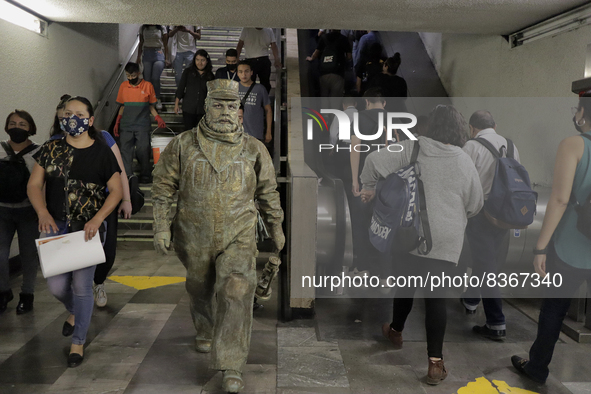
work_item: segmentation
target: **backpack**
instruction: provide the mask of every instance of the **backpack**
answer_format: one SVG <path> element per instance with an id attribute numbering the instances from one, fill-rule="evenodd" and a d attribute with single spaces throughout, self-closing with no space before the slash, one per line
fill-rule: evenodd
<path id="1" fill-rule="evenodd" d="M 432 243 L 423 184 L 418 170 L 417 159 L 420 147 L 417 140 L 414 145 L 410 164 L 389 175 L 386 179 L 381 179 L 376 186 L 375 203 L 369 231 L 369 238 L 374 247 L 382 253 L 389 253 L 394 252 L 398 253 L 409 252 L 418 248 L 419 254 L 426 255 L 431 251 Z M 420 227 L 421 223 L 424 235 L 420 237 Z"/>
<path id="2" fill-rule="evenodd" d="M 488 220 L 499 228 L 508 229 L 525 229 L 533 222 L 535 213 L 538 194 L 532 190 L 528 172 L 514 157 L 514 145 L 511 140 L 507 139 L 506 157 L 502 155 L 503 146 L 498 152 L 488 140 L 482 138 L 473 139 L 489 150 L 496 160 L 496 166 L 495 173 L 490 194 L 484 204 L 484 213 Z"/>
<path id="3" fill-rule="evenodd" d="M 591 241 L 591 195 L 590 193 L 582 204 L 577 201 L 572 191 L 570 201 L 574 206 L 578 217 L 577 220 L 577 229 Z M 591 140 L 591 136 L 585 134 L 581 134 L 581 136 L 590 140 Z"/>
<path id="4" fill-rule="evenodd" d="M 0 189 L 0 203 L 19 203 L 24 201 L 27 197 L 27 185 L 30 175 L 23 156 L 37 148 L 39 146 L 33 143 L 25 148 L 17 154 L 14 151 L 10 145 L 5 142 L 0 142 L 9 157 L 0 160 L 0 182 L 2 186 Z"/>
<path id="5" fill-rule="evenodd" d="M 320 59 L 320 70 L 321 74 L 339 74 L 343 72 L 344 60 L 344 56 L 343 52 L 339 47 L 339 41 L 337 38 L 331 39 L 333 37 L 326 37 L 326 45 L 323 50 Z"/>

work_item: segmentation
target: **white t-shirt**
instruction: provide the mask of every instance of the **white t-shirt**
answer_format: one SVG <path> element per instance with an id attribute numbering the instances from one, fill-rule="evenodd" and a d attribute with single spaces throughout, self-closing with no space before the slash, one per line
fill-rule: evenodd
<path id="1" fill-rule="evenodd" d="M 163 35 L 167 33 L 164 27 L 159 28 L 156 26 L 145 26 L 147 27 L 142 26 L 140 29 L 140 34 L 143 35 L 144 41 L 143 46 L 146 47 L 163 49 Z"/>
<path id="2" fill-rule="evenodd" d="M 260 30 L 253 28 L 243 28 L 239 39 L 244 42 L 245 54 L 245 58 L 255 58 L 269 55 L 268 49 L 271 43 L 275 41 L 275 36 L 271 28 L 264 28 Z"/>
<path id="3" fill-rule="evenodd" d="M 186 52 L 196 52 L 196 42 L 194 37 L 190 33 L 181 31 L 177 31 L 174 37 L 176 38 L 176 43 L 177 53 Z M 196 32 L 201 29 L 201 26 L 196 27 L 193 25 L 184 25 L 185 29 Z M 171 26 L 171 29 L 175 27 Z"/>

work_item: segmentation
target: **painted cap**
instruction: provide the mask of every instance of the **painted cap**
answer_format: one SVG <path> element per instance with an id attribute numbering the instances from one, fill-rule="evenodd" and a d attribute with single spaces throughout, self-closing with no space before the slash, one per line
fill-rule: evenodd
<path id="1" fill-rule="evenodd" d="M 208 97 L 217 99 L 234 100 L 240 100 L 239 91 L 239 83 L 233 80 L 229 79 L 216 79 L 207 82 L 208 94 L 207 92 Z"/>

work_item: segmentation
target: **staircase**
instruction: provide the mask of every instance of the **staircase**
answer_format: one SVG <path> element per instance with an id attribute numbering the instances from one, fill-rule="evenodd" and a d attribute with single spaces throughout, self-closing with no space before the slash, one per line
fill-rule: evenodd
<path id="1" fill-rule="evenodd" d="M 140 188 L 145 193 L 145 204 L 141 211 L 134 215 L 129 219 L 119 219 L 118 230 L 118 242 L 126 244 L 135 248 L 152 248 L 153 240 L 153 206 L 151 196 L 151 185 L 141 185 Z M 225 53 L 227 49 L 236 48 L 241 31 L 241 28 L 203 28 L 201 40 L 197 44 L 197 49 L 204 49 L 209 53 L 213 66 L 214 73 L 217 68 L 225 66 Z M 173 68 L 165 68 L 161 77 L 161 101 L 164 109 L 158 111 L 168 127 L 178 134 L 184 131 L 182 116 L 174 114 L 174 106 L 176 87 Z M 152 124 L 153 129 L 158 128 L 155 120 Z M 177 210 L 175 202 L 171 215 Z M 272 86 L 274 86 L 274 73 L 272 75 Z"/>

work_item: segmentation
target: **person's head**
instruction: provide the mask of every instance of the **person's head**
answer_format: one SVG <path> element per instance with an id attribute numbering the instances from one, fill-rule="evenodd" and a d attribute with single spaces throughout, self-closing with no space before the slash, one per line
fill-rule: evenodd
<path id="1" fill-rule="evenodd" d="M 384 98 L 382 90 L 379 88 L 371 88 L 367 89 L 363 95 L 366 103 L 366 109 L 384 109 L 386 104 L 385 98 Z"/>
<path id="2" fill-rule="evenodd" d="M 66 102 L 72 97 L 66 93 L 60 97 L 60 101 L 56 107 L 56 112 L 54 117 L 54 121 L 52 127 L 50 131 L 50 136 L 59 135 L 63 134 L 65 130 L 62 125 L 60 121 L 64 116 L 64 111 Z"/>
<path id="3" fill-rule="evenodd" d="M 352 106 L 355 107 L 357 107 L 357 102 L 356 98 L 353 94 L 349 93 L 346 93 L 343 97 L 342 101 L 342 105 L 343 109 L 345 109 Z"/>
<path id="4" fill-rule="evenodd" d="M 575 127 L 578 132 L 583 133 L 591 130 L 591 93 L 585 93 L 580 97 L 578 106 L 573 109 L 574 116 L 573 117 L 573 122 Z"/>
<path id="5" fill-rule="evenodd" d="M 244 118 L 244 106 L 241 104 L 238 111 L 238 118 L 240 122 L 240 124 L 243 124 Z"/>
<path id="6" fill-rule="evenodd" d="M 15 109 L 14 111 L 10 113 L 6 119 L 5 126 L 5 131 L 10 137 L 11 141 L 18 144 L 26 141 L 31 136 L 36 134 L 36 125 L 31 115 L 27 111 Z"/>
<path id="7" fill-rule="evenodd" d="M 195 53 L 191 67 L 193 67 L 201 73 L 208 72 L 212 71 L 212 63 L 209 55 L 207 51 L 202 49 L 198 49 Z"/>
<path id="8" fill-rule="evenodd" d="M 130 62 L 128 63 L 127 63 L 124 69 L 125 71 L 126 76 L 129 82 L 133 85 L 137 85 L 139 82 L 140 66 L 136 63 Z"/>
<path id="9" fill-rule="evenodd" d="M 78 96 L 69 99 L 66 103 L 64 113 L 64 119 L 62 119 L 62 124 L 64 125 L 66 133 L 75 138 L 82 135 L 87 131 L 89 137 L 95 140 L 103 140 L 101 133 L 94 128 L 94 113 L 93 106 L 87 98 Z"/>
<path id="10" fill-rule="evenodd" d="M 465 118 L 452 106 L 446 105 L 438 105 L 430 112 L 428 124 L 426 129 L 425 136 L 442 143 L 463 147 L 466 142 L 468 137 Z"/>
<path id="11" fill-rule="evenodd" d="M 251 79 L 252 73 L 252 69 L 250 63 L 244 60 L 245 61 L 240 61 L 237 67 L 237 71 L 239 78 L 242 83 L 249 83 L 247 82 Z"/>
<path id="12" fill-rule="evenodd" d="M 383 49 L 382 45 L 378 42 L 373 42 L 368 49 L 368 59 L 378 59 L 382 58 Z"/>
<path id="13" fill-rule="evenodd" d="M 470 137 L 473 138 L 482 130 L 490 128 L 496 129 L 496 124 L 490 112 L 483 110 L 479 110 L 474 112 L 471 116 L 469 120 L 469 125 Z"/>
<path id="14" fill-rule="evenodd" d="M 388 58 L 383 64 L 383 72 L 391 75 L 395 75 L 401 63 L 401 58 L 400 53 L 396 52 L 393 57 Z"/>
<path id="15" fill-rule="evenodd" d="M 206 110 L 205 121 L 207 126 L 217 133 L 231 133 L 239 131 L 240 127 L 240 122 L 238 115 L 240 104 L 240 99 L 238 91 L 238 82 L 228 79 L 216 79 L 211 81 L 207 82 L 208 94 L 205 100 L 205 112 Z"/>
<path id="16" fill-rule="evenodd" d="M 235 71 L 237 67 L 238 63 L 238 54 L 236 50 L 232 48 L 227 50 L 225 56 L 225 61 L 226 65 L 230 71 Z"/>

